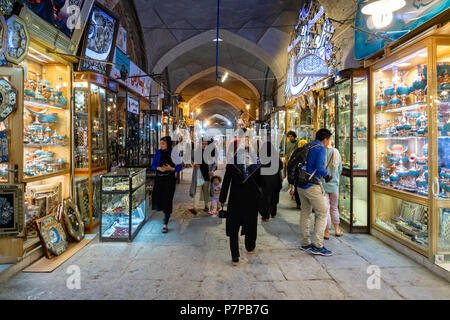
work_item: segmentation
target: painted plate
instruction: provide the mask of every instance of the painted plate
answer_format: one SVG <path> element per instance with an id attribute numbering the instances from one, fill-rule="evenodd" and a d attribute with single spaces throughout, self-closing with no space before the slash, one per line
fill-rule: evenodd
<path id="1" fill-rule="evenodd" d="M 67 248 L 67 241 L 65 233 L 60 223 L 55 216 L 48 216 L 41 221 L 41 226 L 40 231 L 43 242 L 43 245 L 45 245 L 48 251 L 58 256 L 62 254 Z"/>
<path id="2" fill-rule="evenodd" d="M 405 143 L 399 142 L 395 142 L 390 144 L 387 146 L 387 151 L 392 154 L 397 155 L 402 154 L 407 152 L 409 148 L 408 147 Z"/>
<path id="3" fill-rule="evenodd" d="M 81 218 L 78 208 L 71 199 L 64 200 L 63 219 L 66 229 L 70 237 L 74 239 L 76 242 L 80 242 L 84 237 L 84 224 Z"/>
<path id="4" fill-rule="evenodd" d="M 5 120 L 11 114 L 16 110 L 17 104 L 17 90 L 13 87 L 11 83 L 5 79 L 0 78 L 0 122 Z"/>

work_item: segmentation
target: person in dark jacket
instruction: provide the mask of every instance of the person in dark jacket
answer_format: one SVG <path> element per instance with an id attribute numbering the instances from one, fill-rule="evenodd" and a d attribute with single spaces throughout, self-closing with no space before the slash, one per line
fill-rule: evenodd
<path id="1" fill-rule="evenodd" d="M 177 151 L 172 149 L 172 142 L 171 137 L 167 136 L 160 139 L 160 148 L 162 149 L 156 151 L 152 164 L 152 169 L 156 171 L 156 177 L 152 197 L 152 209 L 158 211 L 163 211 L 164 215 L 164 223 L 162 233 L 168 233 L 168 223 L 172 212 L 173 200 L 176 184 L 175 173 L 181 171 L 182 167 L 181 159 Z"/>
<path id="2" fill-rule="evenodd" d="M 257 231 L 258 201 L 260 198 L 259 189 L 261 186 L 260 165 L 253 161 L 245 161 L 247 164 L 240 164 L 243 162 L 237 160 L 237 153 L 235 153 L 233 164 L 227 164 L 219 199 L 223 208 L 229 194 L 227 209 L 226 224 L 226 234 L 230 239 L 230 247 L 233 265 L 237 266 L 239 263 L 239 231 L 242 226 L 241 235 L 245 235 L 245 247 L 249 255 L 253 254 L 256 246 Z M 248 159 L 250 155 L 247 148 L 244 156 Z"/>
<path id="3" fill-rule="evenodd" d="M 282 186 L 282 176 L 283 164 L 278 154 L 276 157 L 278 161 L 278 169 L 275 174 L 267 175 L 261 173 L 262 188 L 263 194 L 268 204 L 269 208 L 270 216 L 274 219 L 277 213 L 277 206 L 279 202 L 279 196 Z M 274 166 L 272 157 L 277 152 L 269 140 L 262 147 L 267 147 L 267 156 L 272 160 L 267 164 L 262 165 L 262 168 L 268 168 Z"/>

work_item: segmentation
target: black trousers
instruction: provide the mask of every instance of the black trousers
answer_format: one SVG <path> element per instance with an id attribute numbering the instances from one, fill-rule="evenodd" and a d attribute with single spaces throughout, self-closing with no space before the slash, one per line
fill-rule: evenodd
<path id="1" fill-rule="evenodd" d="M 300 199 L 297 188 L 295 186 L 294 191 L 294 195 L 297 206 L 298 205 L 302 204 L 300 203 Z"/>
<path id="2" fill-rule="evenodd" d="M 231 253 L 233 260 L 238 258 L 240 257 L 239 248 L 239 235 L 237 234 L 230 237 L 230 247 Z M 245 247 L 247 251 L 247 252 L 252 251 L 255 249 L 256 245 L 256 233 L 252 234 L 246 234 L 245 237 Z"/>

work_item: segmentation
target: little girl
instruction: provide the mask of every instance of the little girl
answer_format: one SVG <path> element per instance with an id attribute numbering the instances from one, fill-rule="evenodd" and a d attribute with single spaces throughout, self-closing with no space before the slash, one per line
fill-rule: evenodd
<path id="1" fill-rule="evenodd" d="M 220 176 L 214 176 L 211 181 L 211 186 L 210 190 L 211 196 L 211 204 L 209 214 L 212 215 L 214 214 L 217 215 L 220 208 L 220 203 L 219 198 L 221 191 L 222 186 L 221 181 L 222 180 Z"/>

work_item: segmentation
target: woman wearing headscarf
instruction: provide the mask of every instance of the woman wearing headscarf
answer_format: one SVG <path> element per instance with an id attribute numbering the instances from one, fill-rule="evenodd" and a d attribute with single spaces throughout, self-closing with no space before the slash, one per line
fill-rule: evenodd
<path id="1" fill-rule="evenodd" d="M 262 148 L 267 148 L 267 156 L 270 160 L 267 164 L 263 164 L 261 168 L 271 168 L 275 167 L 273 160 L 278 161 L 278 167 L 276 171 L 272 174 L 262 174 L 261 176 L 262 188 L 264 197 L 268 203 L 270 215 L 273 218 L 275 218 L 277 211 L 277 206 L 279 202 L 279 196 L 282 186 L 282 176 L 283 164 L 276 150 L 270 141 L 266 141 L 262 146 Z"/>
<path id="2" fill-rule="evenodd" d="M 340 178 L 342 171 L 342 161 L 341 156 L 336 148 L 330 147 L 327 150 L 326 164 L 325 162 L 327 172 L 333 177 L 327 184 L 323 179 L 322 184 L 325 192 L 325 196 L 328 207 L 328 220 L 327 227 L 324 234 L 324 239 L 329 239 L 331 227 L 332 223 L 334 226 L 336 238 L 344 235 L 340 228 L 340 218 L 338 206 L 339 198 L 339 190 Z"/>
<path id="3" fill-rule="evenodd" d="M 229 194 L 227 209 L 226 224 L 226 234 L 230 239 L 230 247 L 233 265 L 237 266 L 239 263 L 239 231 L 242 226 L 241 235 L 245 235 L 245 247 L 249 255 L 253 254 L 256 246 L 257 230 L 258 202 L 261 202 L 261 184 L 260 165 L 256 155 L 250 153 L 248 147 L 235 148 L 239 145 L 239 141 L 235 139 L 233 142 L 235 151 L 232 164 L 227 164 L 219 200 L 223 208 Z"/>
<path id="4" fill-rule="evenodd" d="M 173 145 L 170 137 L 167 136 L 160 139 L 160 149 L 156 151 L 152 164 L 152 169 L 156 171 L 156 177 L 152 197 L 152 209 L 159 211 L 163 211 L 164 214 L 163 233 L 167 233 L 169 220 L 172 212 L 173 200 L 176 184 L 175 172 L 176 173 L 182 170 L 181 159 L 177 151 L 172 148 Z"/>

